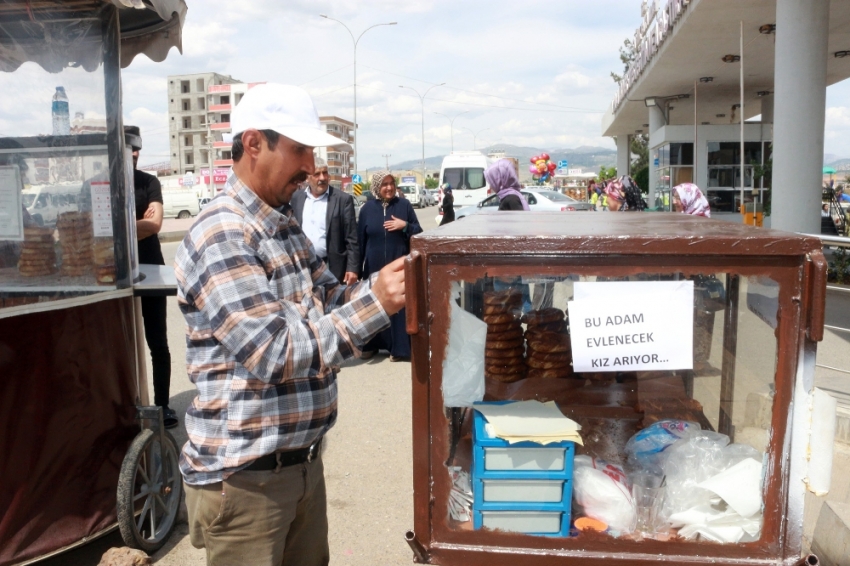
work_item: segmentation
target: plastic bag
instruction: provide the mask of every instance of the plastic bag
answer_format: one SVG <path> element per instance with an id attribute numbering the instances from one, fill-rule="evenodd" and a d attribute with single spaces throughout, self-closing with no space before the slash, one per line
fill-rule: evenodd
<path id="1" fill-rule="evenodd" d="M 486 323 L 460 308 L 456 301 L 460 294 L 460 286 L 455 281 L 452 288 L 452 294 L 448 346 L 443 368 L 443 398 L 445 407 L 463 407 L 470 406 L 474 403 L 483 400 L 485 389 L 484 367 L 487 327 Z"/>
<path id="2" fill-rule="evenodd" d="M 670 419 L 657 422 L 633 435 L 626 444 L 625 449 L 627 456 L 627 468 L 633 472 L 644 472 L 659 475 L 663 475 L 661 463 L 663 459 L 662 452 L 682 438 L 698 433 L 702 429 L 697 422 Z"/>
<path id="3" fill-rule="evenodd" d="M 667 497 L 662 513 L 664 517 L 702 505 L 709 505 L 717 501 L 717 495 L 708 490 L 702 488 L 697 485 L 750 458 L 760 462 L 762 458 L 761 453 L 748 445 L 740 444 L 729 444 L 730 438 L 723 434 L 707 431 L 699 431 L 691 436 L 678 441 L 666 450 L 661 464 L 663 473 L 667 476 Z"/>
<path id="4" fill-rule="evenodd" d="M 636 518 L 634 505 L 625 472 L 619 466 L 583 455 L 574 457 L 573 486 L 573 494 L 576 503 L 584 514 L 607 524 L 613 531 L 630 532 L 634 529 Z"/>

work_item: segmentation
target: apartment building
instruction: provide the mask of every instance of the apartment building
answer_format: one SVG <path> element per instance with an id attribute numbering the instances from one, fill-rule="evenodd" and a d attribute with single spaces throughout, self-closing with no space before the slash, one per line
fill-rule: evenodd
<path id="1" fill-rule="evenodd" d="M 196 174 L 211 167 L 228 166 L 232 163 L 229 150 L 230 144 L 223 144 L 222 134 L 230 131 L 229 124 L 231 103 L 235 105 L 247 89 L 247 85 L 229 76 L 210 72 L 168 76 L 168 109 L 171 173 L 175 175 Z M 231 93 L 230 86 L 236 86 L 238 92 Z"/>
<path id="2" fill-rule="evenodd" d="M 262 82 L 245 83 L 228 76 L 210 72 L 186 75 L 168 76 L 169 122 L 171 175 L 197 174 L 202 176 L 203 184 L 209 184 L 210 169 L 214 169 L 212 181 L 216 187 L 221 188 L 232 164 L 230 117 L 232 110 L 250 88 Z M 316 151 L 329 162 L 330 183 L 337 187 L 343 187 L 350 182 L 353 152 L 320 148 Z M 353 143 L 353 123 L 335 116 L 319 117 L 327 132 L 348 143 Z"/>
<path id="3" fill-rule="evenodd" d="M 330 178 L 330 184 L 338 188 L 345 188 L 351 181 L 353 150 L 344 150 L 340 148 L 317 148 L 316 153 L 328 162 L 328 170 Z M 320 116 L 320 122 L 328 133 L 339 138 L 346 143 L 353 144 L 354 123 L 335 116 Z"/>

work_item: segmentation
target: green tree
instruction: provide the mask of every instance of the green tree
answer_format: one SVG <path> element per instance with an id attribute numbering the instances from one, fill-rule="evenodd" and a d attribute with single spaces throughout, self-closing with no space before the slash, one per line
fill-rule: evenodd
<path id="1" fill-rule="evenodd" d="M 428 189 L 435 189 L 437 188 L 439 184 L 437 180 L 431 177 L 426 177 L 425 182 L 425 187 Z"/>
<path id="2" fill-rule="evenodd" d="M 610 167 L 606 168 L 605 166 L 600 166 L 599 176 L 598 174 L 600 180 L 605 180 L 612 179 L 617 177 L 617 171 L 615 167 Z"/>
<path id="3" fill-rule="evenodd" d="M 636 49 L 634 43 L 628 38 L 624 40 L 623 44 L 619 49 L 620 59 L 624 66 L 623 75 L 620 75 L 614 72 L 609 73 L 614 81 L 619 84 L 624 76 L 628 71 L 631 65 L 634 61 L 636 57 Z"/>
<path id="4" fill-rule="evenodd" d="M 642 168 L 647 167 L 649 162 L 648 135 L 646 134 L 638 134 L 631 137 L 630 152 L 635 157 L 631 162 L 631 171 L 636 172 Z"/>
<path id="5" fill-rule="evenodd" d="M 635 182 L 638 186 L 643 194 L 648 194 L 649 176 L 649 172 L 648 167 L 649 166 L 645 165 L 637 170 L 633 170 L 632 177 Z"/>

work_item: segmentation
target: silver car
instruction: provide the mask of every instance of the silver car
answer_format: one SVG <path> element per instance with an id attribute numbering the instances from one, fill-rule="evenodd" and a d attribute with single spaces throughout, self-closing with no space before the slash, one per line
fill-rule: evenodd
<path id="1" fill-rule="evenodd" d="M 553 190 L 545 189 L 523 189 L 521 192 L 528 202 L 531 211 L 592 211 L 594 206 L 590 203 L 579 201 Z M 491 195 L 475 206 L 469 206 L 458 209 L 455 214 L 457 220 L 472 214 L 497 212 L 500 200 L 498 195 Z"/>

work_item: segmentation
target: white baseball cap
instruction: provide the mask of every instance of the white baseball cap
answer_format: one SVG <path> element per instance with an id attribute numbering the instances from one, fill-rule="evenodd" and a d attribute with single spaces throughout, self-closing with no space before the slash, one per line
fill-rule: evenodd
<path id="1" fill-rule="evenodd" d="M 310 97 L 304 89 L 296 86 L 270 83 L 255 86 L 247 91 L 233 111 L 231 117 L 232 135 L 236 135 L 249 129 L 272 130 L 301 144 L 311 147 L 342 146 L 350 148 L 349 144 L 338 138 L 327 133 L 321 125 L 318 114 Z"/>

